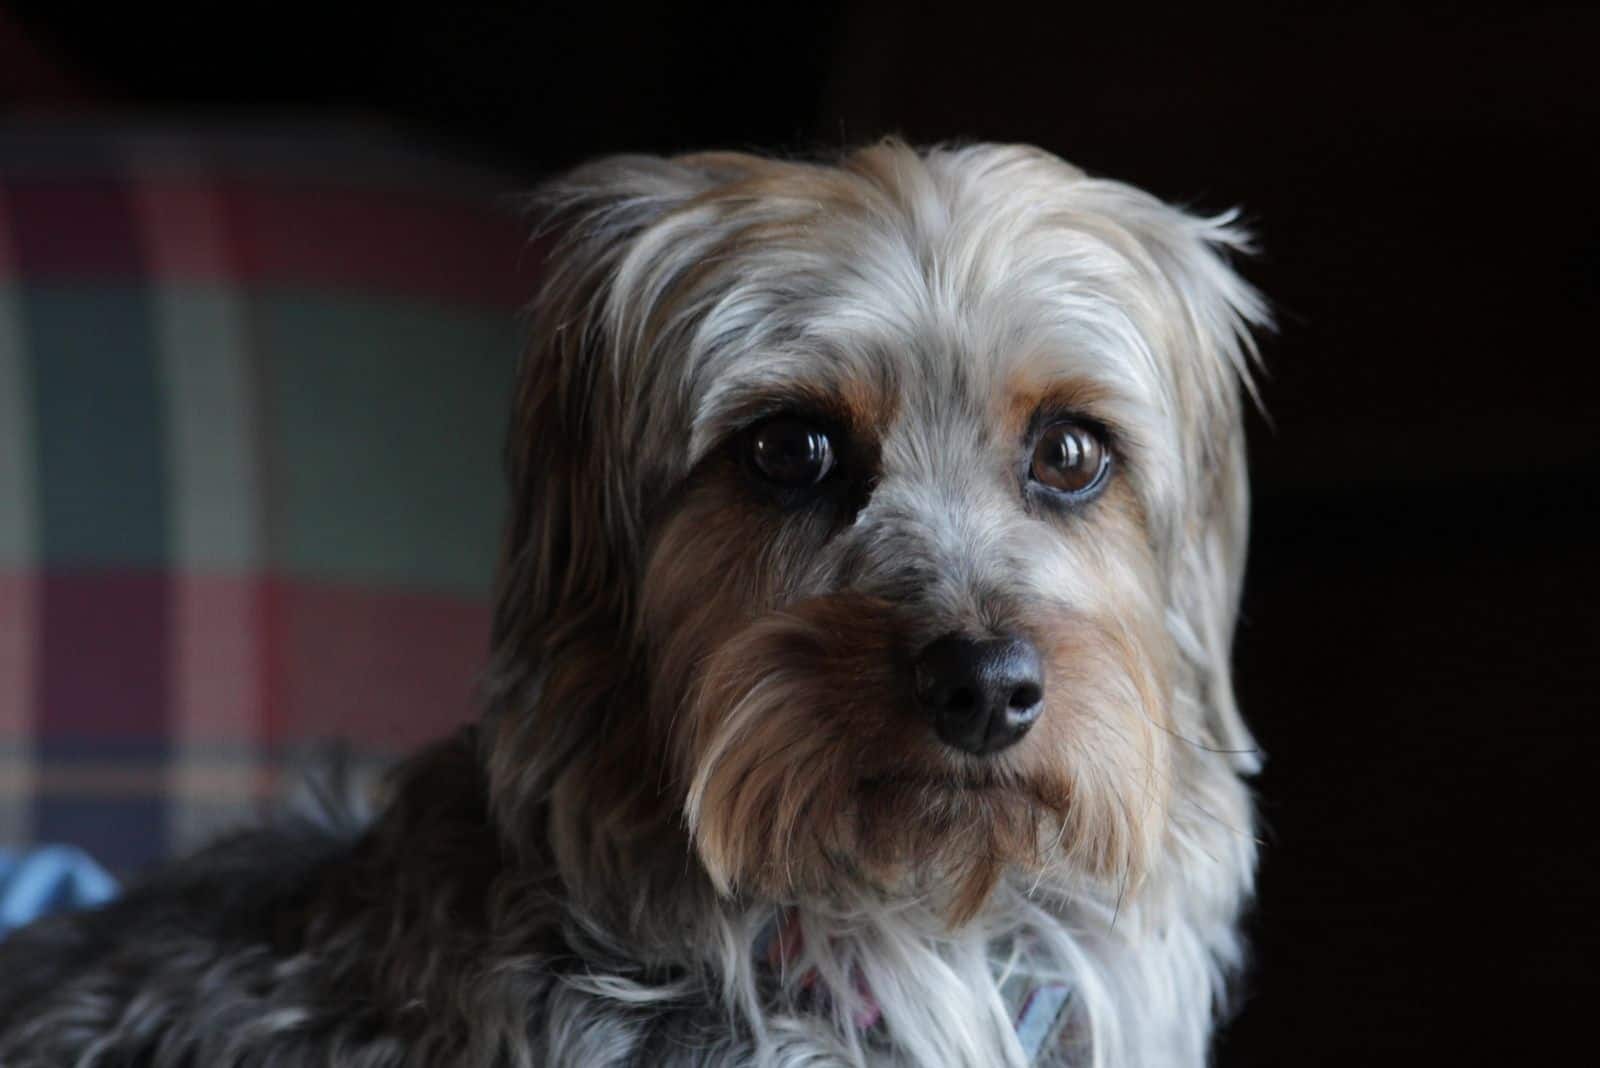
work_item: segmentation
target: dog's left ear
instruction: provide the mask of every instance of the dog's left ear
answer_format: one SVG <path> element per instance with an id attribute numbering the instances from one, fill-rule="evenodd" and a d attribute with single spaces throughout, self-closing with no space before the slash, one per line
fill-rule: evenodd
<path id="1" fill-rule="evenodd" d="M 1172 565 L 1175 569 L 1168 625 L 1193 673 L 1192 698 L 1198 701 L 1207 738 L 1201 742 L 1217 749 L 1241 773 L 1252 774 L 1260 770 L 1262 757 L 1237 705 L 1232 678 L 1231 655 L 1245 567 L 1249 504 L 1242 428 L 1235 426 L 1206 458 L 1200 493 L 1185 521 L 1185 534 Z"/>
<path id="2" fill-rule="evenodd" d="M 1245 568 L 1249 503 L 1243 420 L 1245 396 L 1258 400 L 1251 373 L 1259 358 L 1251 330 L 1271 328 L 1271 317 L 1262 296 L 1232 268 L 1227 255 L 1251 251 L 1249 236 L 1235 224 L 1234 213 L 1203 219 L 1164 205 L 1139 228 L 1143 246 L 1161 276 L 1171 302 L 1164 315 L 1182 454 L 1184 497 L 1171 564 L 1171 594 L 1168 623 L 1191 673 L 1190 687 L 1179 698 L 1198 702 L 1204 744 L 1226 754 L 1234 769 L 1247 774 L 1259 771 L 1262 758 L 1237 706 L 1232 679 L 1231 653 Z"/>

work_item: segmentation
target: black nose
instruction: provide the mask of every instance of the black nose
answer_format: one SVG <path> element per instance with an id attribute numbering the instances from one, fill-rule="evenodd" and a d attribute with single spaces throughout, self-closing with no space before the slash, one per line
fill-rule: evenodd
<path id="1" fill-rule="evenodd" d="M 1012 638 L 973 640 L 952 636 L 936 640 L 923 650 L 915 663 L 915 684 L 918 703 L 932 721 L 937 735 L 947 744 L 977 756 L 1000 751 L 1021 739 L 1039 716 L 1044 692 L 1042 666 L 1038 651 L 1030 642 Z"/>

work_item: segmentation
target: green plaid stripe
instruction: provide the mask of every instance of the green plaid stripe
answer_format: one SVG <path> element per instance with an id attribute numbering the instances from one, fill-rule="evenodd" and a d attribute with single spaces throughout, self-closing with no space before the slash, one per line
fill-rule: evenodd
<path id="1" fill-rule="evenodd" d="M 358 137 L 271 131 L 255 136 L 34 130 L 0 130 L 0 844 L 47 837 L 81 843 L 116 868 L 133 868 L 257 811 L 305 744 L 341 732 L 376 759 L 469 717 L 472 681 L 486 646 L 487 596 L 499 519 L 498 447 L 517 343 L 523 233 L 497 201 L 503 183 Z"/>

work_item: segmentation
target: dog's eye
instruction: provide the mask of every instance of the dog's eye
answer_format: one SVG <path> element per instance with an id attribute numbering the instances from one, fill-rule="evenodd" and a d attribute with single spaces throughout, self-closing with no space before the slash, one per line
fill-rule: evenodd
<path id="1" fill-rule="evenodd" d="M 1031 479 L 1050 490 L 1074 497 L 1081 497 L 1099 486 L 1109 466 L 1109 452 L 1101 435 L 1091 428 L 1078 422 L 1063 420 L 1047 425 L 1035 442 L 1029 473 Z"/>
<path id="2" fill-rule="evenodd" d="M 793 416 L 779 416 L 757 427 L 751 437 L 751 459 L 757 471 L 768 480 L 784 487 L 805 488 L 817 484 L 828 475 L 835 465 L 833 447 L 827 434 L 815 425 Z"/>

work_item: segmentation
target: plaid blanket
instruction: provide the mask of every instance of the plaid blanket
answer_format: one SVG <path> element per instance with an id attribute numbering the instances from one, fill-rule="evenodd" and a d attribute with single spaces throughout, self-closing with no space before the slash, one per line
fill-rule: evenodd
<path id="1" fill-rule="evenodd" d="M 0 845 L 70 842 L 124 874 L 252 816 L 279 791 L 297 754 L 321 738 L 347 736 L 368 760 L 382 760 L 471 716 L 473 679 L 487 648 L 487 597 L 501 508 L 498 453 L 518 337 L 516 309 L 526 291 L 523 227 L 501 198 L 505 183 L 348 130 L 142 131 L 0 127 Z"/>

